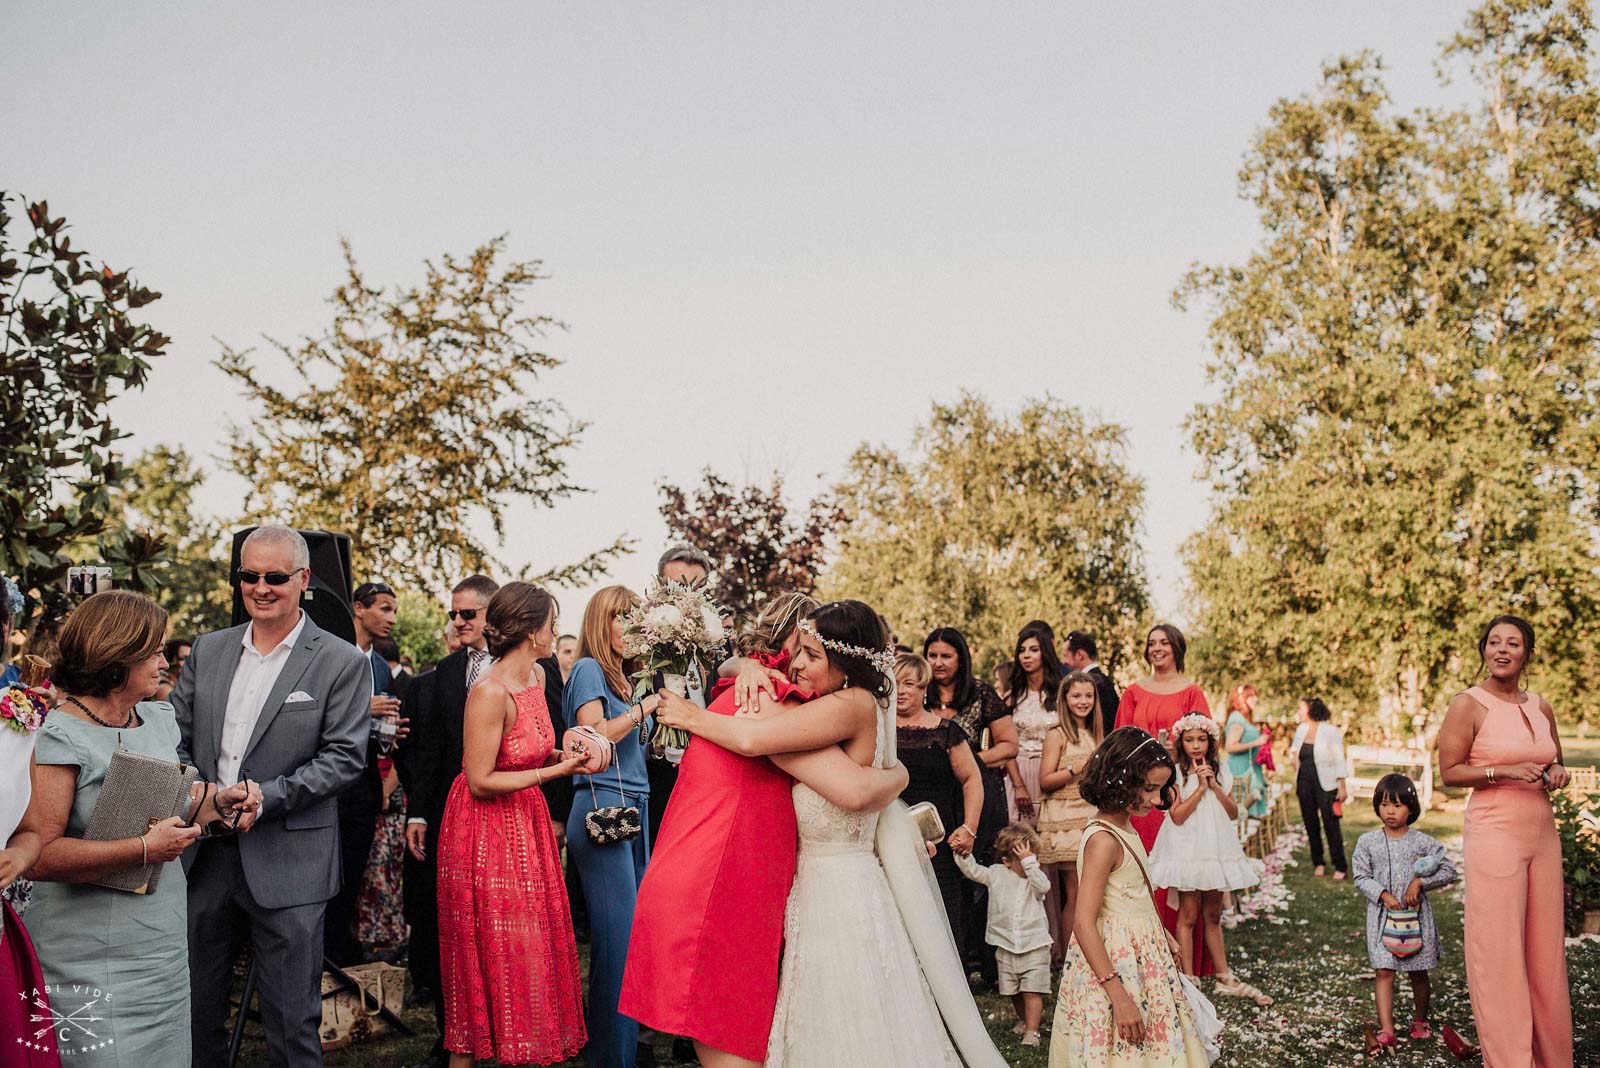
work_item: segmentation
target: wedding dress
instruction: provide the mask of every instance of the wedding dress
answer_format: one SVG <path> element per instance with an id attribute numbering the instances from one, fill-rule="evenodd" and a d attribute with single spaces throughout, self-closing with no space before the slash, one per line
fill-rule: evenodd
<path id="1" fill-rule="evenodd" d="M 792 787 L 800 843 L 796 873 L 786 910 L 780 987 L 768 1047 L 767 1068 L 961 1068 L 996 1068 L 1005 1064 L 986 1033 L 965 981 L 931 867 L 914 824 L 899 801 L 882 813 L 850 813 L 833 805 L 801 783 Z M 894 763 L 893 698 L 878 716 L 873 766 L 888 767 Z"/>

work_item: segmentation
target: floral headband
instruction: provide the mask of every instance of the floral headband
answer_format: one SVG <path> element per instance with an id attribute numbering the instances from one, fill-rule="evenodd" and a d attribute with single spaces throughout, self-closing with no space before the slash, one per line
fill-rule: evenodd
<path id="1" fill-rule="evenodd" d="M 881 673 L 892 679 L 895 665 L 895 653 L 891 650 L 875 650 L 838 641 L 821 636 L 809 619 L 803 619 L 798 624 L 799 629 L 828 650 L 843 655 L 867 660 Z"/>
<path id="2" fill-rule="evenodd" d="M 1204 730 L 1215 740 L 1219 740 L 1221 735 L 1220 727 L 1212 717 L 1200 712 L 1190 712 L 1179 719 L 1173 724 L 1172 731 L 1173 737 L 1180 740 L 1187 731 L 1198 729 Z"/>

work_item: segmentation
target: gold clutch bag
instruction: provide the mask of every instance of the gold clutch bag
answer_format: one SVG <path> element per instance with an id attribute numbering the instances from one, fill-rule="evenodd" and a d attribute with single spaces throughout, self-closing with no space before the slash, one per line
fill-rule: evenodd
<path id="1" fill-rule="evenodd" d="M 908 812 L 916 824 L 924 841 L 936 843 L 945 841 L 946 833 L 941 818 L 937 810 L 931 802 L 921 802 L 908 807 Z"/>
<path id="2" fill-rule="evenodd" d="M 131 752 L 120 747 L 113 751 L 100 793 L 85 830 L 84 839 L 100 841 L 143 836 L 155 823 L 187 813 L 191 788 L 197 777 L 197 770 L 191 766 Z M 117 870 L 95 881 L 96 885 L 141 894 L 152 893 L 156 889 L 163 864 L 152 863 Z"/>

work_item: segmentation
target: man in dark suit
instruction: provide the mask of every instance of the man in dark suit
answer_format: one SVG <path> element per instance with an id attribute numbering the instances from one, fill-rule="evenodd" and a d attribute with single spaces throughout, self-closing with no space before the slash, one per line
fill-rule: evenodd
<path id="1" fill-rule="evenodd" d="M 1120 697 L 1113 681 L 1103 670 L 1097 660 L 1097 651 L 1094 637 L 1089 633 L 1075 629 L 1066 637 L 1063 661 L 1071 670 L 1086 672 L 1094 679 L 1098 694 L 1103 726 L 1103 734 L 1108 735 L 1114 729 Z"/>
<path id="2" fill-rule="evenodd" d="M 360 963 L 361 948 L 354 932 L 354 921 L 379 814 L 383 804 L 383 789 L 377 761 L 383 748 L 383 736 L 378 729 L 378 721 L 398 717 L 401 703 L 393 688 L 391 668 L 373 645 L 378 639 L 386 639 L 394 626 L 397 610 L 396 594 L 386 583 L 369 581 L 356 587 L 352 600 L 356 645 L 368 658 L 373 671 L 373 694 L 370 700 L 371 723 L 362 777 L 339 797 L 339 827 L 342 875 L 341 891 L 329 902 L 324 930 L 324 954 L 334 964 L 344 968 Z"/>
<path id="3" fill-rule="evenodd" d="M 443 993 L 440 980 L 436 857 L 440 827 L 450 789 L 461 769 L 464 745 L 464 716 L 469 690 L 492 666 L 483 632 L 485 611 L 499 585 L 485 575 L 473 575 L 461 581 L 452 589 L 450 619 L 461 647 L 440 661 L 435 670 L 415 678 L 402 707 L 402 718 L 409 720 L 410 732 L 401 752 L 402 781 L 407 791 L 407 854 L 403 876 L 407 918 L 411 926 L 409 953 L 414 987 L 431 991 L 440 1037 L 424 1066 L 446 1066 L 449 1058 L 442 1044 L 445 1022 Z M 545 694 L 557 743 L 566 730 L 561 708 L 563 685 L 558 663 L 551 657 L 539 661 L 545 677 Z M 564 839 L 566 818 L 572 805 L 572 786 L 569 778 L 543 787 L 559 841 Z"/>

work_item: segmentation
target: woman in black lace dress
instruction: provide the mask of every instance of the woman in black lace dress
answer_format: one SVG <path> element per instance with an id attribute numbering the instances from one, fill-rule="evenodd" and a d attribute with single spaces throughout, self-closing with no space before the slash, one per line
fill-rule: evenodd
<path id="1" fill-rule="evenodd" d="M 951 721 L 963 730 L 980 772 L 983 786 L 983 806 L 972 854 L 981 865 L 994 863 L 993 847 L 996 834 L 1009 822 L 1004 779 L 1006 764 L 1018 754 L 1018 742 L 1012 714 L 991 686 L 974 678 L 970 651 L 963 634 L 954 628 L 935 628 L 925 641 L 924 652 L 934 675 L 924 705 L 941 718 Z M 993 949 L 983 941 L 986 918 L 986 896 L 982 887 L 963 878 L 961 888 L 967 942 L 962 948 L 970 964 L 978 965 L 986 982 L 993 985 L 996 974 Z"/>
<path id="2" fill-rule="evenodd" d="M 935 807 L 948 836 L 932 853 L 932 862 L 957 946 L 965 946 L 965 929 L 961 890 L 965 884 L 951 852 L 971 853 L 983 809 L 984 793 L 981 774 L 963 731 L 953 722 L 941 718 L 924 707 L 925 695 L 933 674 L 926 660 L 914 654 L 901 654 L 896 660 L 897 704 L 897 757 L 907 770 L 910 782 L 900 796 L 909 806 L 928 801 Z"/>

